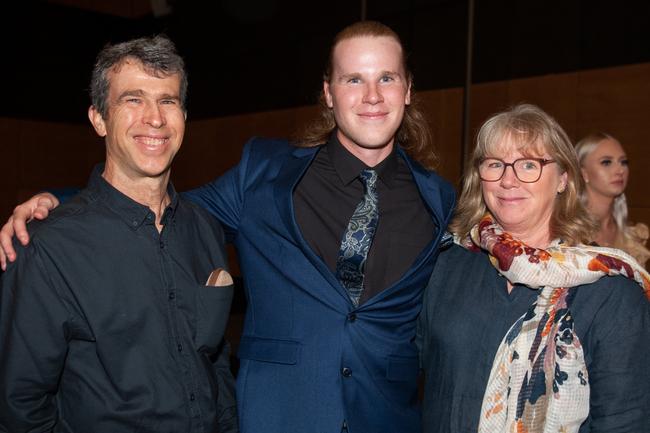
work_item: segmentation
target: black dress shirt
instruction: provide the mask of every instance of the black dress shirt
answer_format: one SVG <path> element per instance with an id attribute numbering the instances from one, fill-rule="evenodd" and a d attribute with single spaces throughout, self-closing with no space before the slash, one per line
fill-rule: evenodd
<path id="1" fill-rule="evenodd" d="M 420 195 L 409 168 L 394 149 L 388 157 L 374 168 L 378 174 L 379 180 L 377 185 L 379 213 L 379 222 L 366 262 L 363 291 L 359 302 L 362 303 L 397 282 L 411 266 L 422 250 L 433 240 L 436 227 Z M 337 259 L 344 232 L 353 213 L 364 194 L 363 185 L 358 176 L 367 166 L 343 147 L 334 133 L 327 144 L 323 145 L 294 191 L 294 204 L 296 220 L 304 238 L 334 273 Z"/>
<path id="2" fill-rule="evenodd" d="M 78 196 L 55 210 L 47 221 L 30 224 L 31 242 L 26 248 L 17 246 L 20 258 L 8 268 L 0 283 L 0 432 L 45 431 L 86 433 L 147 432 L 237 432 L 234 384 L 222 338 L 232 298 L 232 285 L 214 287 L 205 285 L 212 270 L 226 267 L 222 229 L 215 219 L 194 204 L 181 200 L 170 185 L 171 203 L 164 212 L 161 233 L 156 230 L 154 213 L 116 190 L 100 176 L 101 167 L 94 171 L 88 187 Z"/>

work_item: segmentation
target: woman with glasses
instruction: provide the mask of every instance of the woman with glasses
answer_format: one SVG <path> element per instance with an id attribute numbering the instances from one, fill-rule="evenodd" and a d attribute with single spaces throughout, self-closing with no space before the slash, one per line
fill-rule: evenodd
<path id="1" fill-rule="evenodd" d="M 582 195 L 583 202 L 591 214 L 597 221 L 599 226 L 593 240 L 600 246 L 610 246 L 624 250 L 635 258 L 643 267 L 650 256 L 650 252 L 645 246 L 649 233 L 648 226 L 644 224 L 629 225 L 627 220 L 628 210 L 626 199 L 624 192 L 627 184 L 629 174 L 628 159 L 623 148 L 618 140 L 607 134 L 600 132 L 589 134 L 577 143 L 576 149 L 586 187 Z"/>
<path id="2" fill-rule="evenodd" d="M 482 433 L 613 432 L 650 433 L 650 369 L 646 368 L 650 353 L 650 276 L 637 263 L 618 250 L 586 245 L 595 226 L 579 199 L 583 184 L 574 148 L 558 123 L 535 105 L 520 105 L 487 119 L 478 133 L 476 147 L 467 168 L 455 218 L 450 226 L 456 242 L 441 252 L 425 293 L 418 334 L 425 385 L 423 409 L 425 433 L 478 432 Z"/>

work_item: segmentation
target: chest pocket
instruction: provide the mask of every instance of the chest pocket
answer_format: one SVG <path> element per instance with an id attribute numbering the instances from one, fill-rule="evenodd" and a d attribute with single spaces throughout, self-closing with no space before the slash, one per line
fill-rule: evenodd
<path id="1" fill-rule="evenodd" d="M 229 315 L 233 294 L 234 285 L 224 286 L 199 286 L 196 295 L 196 305 L 197 317 L 195 343 L 197 348 L 201 352 L 210 354 L 216 351 L 222 341 Z"/>

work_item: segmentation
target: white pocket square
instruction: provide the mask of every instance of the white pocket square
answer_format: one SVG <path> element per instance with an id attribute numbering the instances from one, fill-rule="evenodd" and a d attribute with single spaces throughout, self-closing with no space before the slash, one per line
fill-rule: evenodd
<path id="1" fill-rule="evenodd" d="M 206 283 L 206 286 L 220 287 L 233 285 L 233 281 L 232 277 L 224 268 L 218 268 L 212 271 Z"/>

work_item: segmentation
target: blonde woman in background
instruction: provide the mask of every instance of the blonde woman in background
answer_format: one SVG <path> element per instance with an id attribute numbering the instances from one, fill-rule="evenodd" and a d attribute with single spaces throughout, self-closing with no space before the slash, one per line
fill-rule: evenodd
<path id="1" fill-rule="evenodd" d="M 628 159 L 623 148 L 618 140 L 606 133 L 599 132 L 588 135 L 577 143 L 576 149 L 586 187 L 582 198 L 588 209 L 599 223 L 599 228 L 594 240 L 598 245 L 619 248 L 633 256 L 644 267 L 650 255 L 650 251 L 645 247 L 649 234 L 648 226 L 644 224 L 628 225 L 628 208 L 624 192 L 626 187 L 629 175 Z"/>

